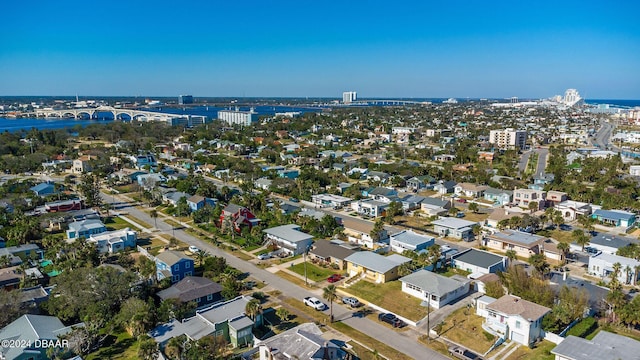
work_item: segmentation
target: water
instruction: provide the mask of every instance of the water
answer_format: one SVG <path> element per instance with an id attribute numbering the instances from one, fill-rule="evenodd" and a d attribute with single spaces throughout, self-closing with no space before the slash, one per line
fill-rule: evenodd
<path id="1" fill-rule="evenodd" d="M 91 124 L 102 124 L 113 121 L 111 120 L 86 120 L 64 119 L 21 118 L 17 119 L 13 118 L 0 118 L 0 131 L 3 132 L 7 131 L 11 132 L 15 132 L 23 130 L 28 131 L 34 128 L 41 130 L 62 129 L 67 128 L 71 128 L 78 125 L 84 127 Z"/>

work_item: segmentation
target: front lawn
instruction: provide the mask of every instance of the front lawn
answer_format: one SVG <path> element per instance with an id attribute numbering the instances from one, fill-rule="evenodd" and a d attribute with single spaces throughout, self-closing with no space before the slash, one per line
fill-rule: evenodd
<path id="1" fill-rule="evenodd" d="M 497 340 L 495 336 L 483 330 L 482 325 L 484 318 L 480 316 L 476 315 L 473 308 L 468 309 L 464 307 L 453 312 L 446 318 L 444 322 L 435 325 L 434 328 L 438 334 L 443 336 L 452 341 L 470 349 L 475 352 L 481 354 L 485 353 L 493 344 Z"/>
<path id="2" fill-rule="evenodd" d="M 107 217 L 104 222 L 105 226 L 106 226 L 108 231 L 120 230 L 128 227 L 135 230 L 140 230 L 138 229 L 128 222 L 118 217 L 111 216 L 113 217 Z"/>
<path id="3" fill-rule="evenodd" d="M 526 346 L 520 346 L 505 360 L 525 360 L 530 359 L 551 360 L 555 359 L 555 355 L 551 354 L 551 350 L 557 345 L 548 341 L 543 341 L 532 349 Z"/>
<path id="4" fill-rule="evenodd" d="M 382 284 L 375 284 L 365 280 L 361 280 L 348 288 L 340 289 L 383 308 L 393 313 L 414 321 L 418 321 L 427 315 L 427 308 L 421 306 L 421 300 L 401 291 L 401 281 L 393 281 Z"/>
<path id="5" fill-rule="evenodd" d="M 115 334 L 109 335 L 98 351 L 89 354 L 84 358 L 87 360 L 113 359 L 130 360 L 128 359 L 134 360 L 138 359 L 138 344 L 137 340 L 133 338 L 125 331 Z"/>
<path id="6" fill-rule="evenodd" d="M 307 261 L 306 266 L 306 271 L 308 279 L 315 282 L 325 280 L 330 276 L 338 272 L 331 269 L 319 267 Z M 305 263 L 299 263 L 289 267 L 288 269 L 300 275 L 304 276 L 305 272 Z"/>

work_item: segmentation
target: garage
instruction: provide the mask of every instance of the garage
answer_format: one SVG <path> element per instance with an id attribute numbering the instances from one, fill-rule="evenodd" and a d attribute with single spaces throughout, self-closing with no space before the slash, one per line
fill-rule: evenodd
<path id="1" fill-rule="evenodd" d="M 526 343 L 524 334 L 517 333 L 513 331 L 511 331 L 511 337 L 510 335 L 511 340 L 524 345 L 527 345 L 527 341 Z"/>

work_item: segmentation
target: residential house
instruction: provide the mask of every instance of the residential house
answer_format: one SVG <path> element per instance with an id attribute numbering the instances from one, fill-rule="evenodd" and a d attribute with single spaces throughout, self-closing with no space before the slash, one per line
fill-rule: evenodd
<path id="1" fill-rule="evenodd" d="M 253 320 L 245 314 L 245 309 L 248 302 L 254 298 L 245 296 L 241 296 L 234 299 L 221 303 L 215 304 L 205 308 L 197 310 L 195 316 L 180 321 L 175 319 L 165 324 L 160 325 L 147 334 L 159 344 L 160 349 L 164 349 L 168 341 L 173 338 L 184 335 L 191 341 L 196 341 L 206 336 L 215 336 L 224 339 L 231 347 L 246 346 L 250 346 L 253 342 L 254 337 L 252 331 L 254 324 L 258 324 L 262 323 L 262 314 L 256 314 Z"/>
<path id="2" fill-rule="evenodd" d="M 342 194 L 354 184 L 349 183 L 341 182 L 343 183 L 338 183 L 336 187 L 339 193 Z"/>
<path id="3" fill-rule="evenodd" d="M 225 221 L 229 221 L 236 232 L 240 233 L 243 226 L 248 226 L 249 230 L 260 223 L 260 219 L 256 218 L 254 214 L 246 208 L 232 203 L 229 203 L 222 211 L 220 218 L 220 222 L 224 227 Z"/>
<path id="4" fill-rule="evenodd" d="M 514 192 L 513 201 L 517 206 L 522 207 L 528 210 L 530 202 L 537 202 L 537 209 L 544 209 L 546 201 L 546 192 L 541 190 L 529 189 L 515 189 Z"/>
<path id="5" fill-rule="evenodd" d="M 96 235 L 107 231 L 106 227 L 101 220 L 97 219 L 88 219 L 85 220 L 73 222 L 69 224 L 69 228 L 66 232 L 68 241 L 74 240 L 78 238 L 88 238 L 92 235 Z"/>
<path id="6" fill-rule="evenodd" d="M 384 172 L 376 171 L 369 171 L 366 175 L 366 179 L 369 180 L 377 181 L 383 184 L 387 183 L 391 177 L 390 175 Z"/>
<path id="7" fill-rule="evenodd" d="M 347 266 L 345 259 L 347 257 L 359 250 L 359 246 L 355 245 L 351 245 L 338 240 L 326 241 L 328 240 L 316 240 L 309 252 L 310 258 L 325 263 L 330 264 L 341 270 L 345 270 Z"/>
<path id="8" fill-rule="evenodd" d="M 279 170 L 277 173 L 277 175 L 281 178 L 286 178 L 295 180 L 295 179 L 299 177 L 299 170 L 295 169 L 287 169 L 285 170 Z"/>
<path id="9" fill-rule="evenodd" d="M 632 176 L 640 176 L 640 165 L 630 165 L 629 174 Z"/>
<path id="10" fill-rule="evenodd" d="M 585 313 L 593 314 L 606 306 L 604 302 L 609 292 L 608 287 L 597 285 L 588 280 L 581 278 L 570 277 L 567 272 L 557 273 L 559 272 L 551 272 L 549 280 L 549 284 L 556 294 L 560 293 L 561 289 L 565 286 L 585 293 L 588 298 L 588 309 L 585 309 Z"/>
<path id="11" fill-rule="evenodd" d="M 541 252 L 545 257 L 546 259 L 551 261 L 551 263 L 559 264 L 563 265 L 565 262 L 565 257 L 566 255 L 564 251 L 557 248 L 558 243 L 553 240 L 548 238 L 541 242 L 540 248 Z"/>
<path id="12" fill-rule="evenodd" d="M 370 222 L 366 222 L 349 217 L 344 217 L 342 220 L 342 224 L 344 228 L 344 232 L 347 237 L 348 241 L 362 245 L 370 249 L 375 249 L 379 247 L 383 247 L 389 245 L 389 235 L 387 229 L 382 229 L 378 237 L 379 239 L 375 242 L 371 236 L 371 233 L 374 227 L 374 224 Z"/>
<path id="13" fill-rule="evenodd" d="M 312 202 L 320 207 L 329 207 L 335 209 L 340 209 L 344 207 L 348 207 L 352 200 L 353 199 L 337 195 L 329 194 L 319 194 L 315 195 L 312 195 Z"/>
<path id="14" fill-rule="evenodd" d="M 454 189 L 454 193 L 459 196 L 464 196 L 472 198 L 478 198 L 483 196 L 485 191 L 490 187 L 486 186 L 482 186 L 470 183 L 462 182 L 464 183 L 459 183 L 455 185 Z"/>
<path id="15" fill-rule="evenodd" d="M 410 211 L 420 209 L 422 203 L 426 198 L 427 197 L 413 194 L 409 194 L 399 199 L 399 201 L 402 205 L 402 209 L 405 211 Z"/>
<path id="16" fill-rule="evenodd" d="M 434 183 L 436 182 L 436 179 L 429 175 L 419 176 L 413 177 L 406 181 L 406 186 L 408 191 L 412 191 L 416 192 L 425 189 L 432 188 Z"/>
<path id="17" fill-rule="evenodd" d="M 522 216 L 522 212 L 512 211 L 508 210 L 510 209 L 502 208 L 495 208 L 489 216 L 485 221 L 486 226 L 493 229 L 497 229 L 500 221 L 509 219 L 516 216 Z"/>
<path id="18" fill-rule="evenodd" d="M 193 195 L 187 199 L 187 204 L 189 207 L 191 211 L 196 211 L 201 209 L 208 205 L 208 206 L 215 207 L 216 205 L 217 200 L 212 198 L 205 197 L 198 195 Z"/>
<path id="19" fill-rule="evenodd" d="M 636 220 L 636 215 L 630 212 L 619 210 L 606 210 L 598 209 L 593 212 L 592 217 L 593 218 L 606 225 L 610 225 L 625 230 L 631 227 L 635 224 Z"/>
<path id="20" fill-rule="evenodd" d="M 375 200 L 371 199 L 361 200 L 355 201 L 351 203 L 351 208 L 356 212 L 361 215 L 369 217 L 375 217 L 384 216 L 386 209 L 389 205 L 389 203 Z"/>
<path id="21" fill-rule="evenodd" d="M 548 173 L 543 173 L 533 177 L 533 181 L 534 181 L 533 185 L 536 185 L 537 190 L 542 190 L 542 188 L 546 185 L 550 184 L 554 181 L 555 177 L 554 174 Z"/>
<path id="22" fill-rule="evenodd" d="M 392 250 L 398 253 L 401 253 L 406 250 L 417 252 L 424 250 L 431 246 L 435 244 L 435 238 L 428 236 L 416 233 L 411 230 L 404 230 L 390 236 L 390 246 Z"/>
<path id="23" fill-rule="evenodd" d="M 221 294 L 223 286 L 207 278 L 192 276 L 186 276 L 186 277 L 164 290 L 160 291 L 156 294 L 161 300 L 176 299 L 181 303 L 185 303 L 194 302 L 198 308 L 210 305 L 222 301 L 223 298 Z"/>
<path id="24" fill-rule="evenodd" d="M 19 266 L 9 266 L 11 267 L 0 268 L 0 291 L 8 291 L 18 289 L 20 286 L 20 284 L 25 276 L 25 273 L 21 270 Z"/>
<path id="25" fill-rule="evenodd" d="M 572 200 L 566 200 L 561 202 L 554 205 L 554 208 L 562 213 L 563 218 L 567 221 L 572 221 L 577 219 L 580 215 L 587 216 L 592 213 L 592 209 L 591 204 Z"/>
<path id="26" fill-rule="evenodd" d="M 370 251 L 360 251 L 352 254 L 345 258 L 347 265 L 347 271 L 350 276 L 362 276 L 367 279 L 376 283 L 383 283 L 394 280 L 398 278 L 398 267 L 403 264 L 412 261 L 409 258 L 396 254 L 391 255 L 386 257 Z"/>
<path id="27" fill-rule="evenodd" d="M 478 160 L 480 161 L 484 161 L 490 164 L 492 164 L 492 163 L 494 159 L 494 152 L 479 151 L 478 154 Z"/>
<path id="28" fill-rule="evenodd" d="M 509 190 L 506 190 L 491 188 L 490 187 L 485 190 L 484 195 L 484 199 L 492 202 L 496 205 L 502 206 L 511 203 L 513 196 L 513 191 Z"/>
<path id="29" fill-rule="evenodd" d="M 151 190 L 160 185 L 167 182 L 167 178 L 163 175 L 159 173 L 152 173 L 150 174 L 142 174 L 137 176 L 137 183 L 146 190 Z"/>
<path id="30" fill-rule="evenodd" d="M 588 246 L 596 249 L 605 253 L 612 254 L 616 254 L 618 250 L 627 246 L 633 243 L 638 245 L 638 240 L 608 233 L 598 233 L 589 240 Z"/>
<path id="31" fill-rule="evenodd" d="M 626 336 L 617 334 L 602 330 L 597 333 L 592 339 L 588 340 L 587 339 L 571 335 L 568 336 L 554 348 L 550 351 L 555 356 L 555 360 L 581 360 L 604 359 L 629 360 L 636 360 L 640 351 L 640 341 L 634 339 Z"/>
<path id="32" fill-rule="evenodd" d="M 274 181 L 270 179 L 265 177 L 262 177 L 254 181 L 254 187 L 258 189 L 265 190 L 269 190 L 273 182 Z"/>
<path id="33" fill-rule="evenodd" d="M 171 192 L 164 193 L 162 197 L 162 200 L 166 203 L 173 206 L 177 206 L 181 199 L 183 198 L 187 199 L 191 197 L 191 195 L 183 192 L 177 191 L 169 191 Z"/>
<path id="34" fill-rule="evenodd" d="M 489 235 L 483 239 L 483 245 L 489 248 L 505 252 L 508 250 L 514 250 L 519 257 L 529 258 L 531 255 L 541 253 L 541 244 L 548 238 L 515 230 L 510 230 L 506 229 Z"/>
<path id="35" fill-rule="evenodd" d="M 567 200 L 568 199 L 567 194 L 567 193 L 559 191 L 551 190 L 547 192 L 546 197 L 547 207 L 553 207 L 557 204 L 561 203 Z"/>
<path id="36" fill-rule="evenodd" d="M 375 200 L 385 203 L 389 203 L 393 201 L 398 201 L 398 193 L 395 189 L 382 187 L 375 187 L 377 188 L 368 189 L 363 192 L 363 195 Z"/>
<path id="37" fill-rule="evenodd" d="M 123 251 L 127 248 L 135 248 L 137 241 L 137 232 L 127 227 L 123 229 L 95 234 L 90 235 L 87 239 L 87 243 L 94 243 L 99 253 L 106 253 L 111 254 Z"/>
<path id="38" fill-rule="evenodd" d="M 40 249 L 38 245 L 34 243 L 29 243 L 27 244 L 22 244 L 14 246 L 0 248 L 0 258 L 4 258 L 8 259 L 7 266 L 14 266 L 19 265 L 23 263 L 23 259 L 33 259 L 42 260 L 44 255 L 44 251 Z"/>
<path id="39" fill-rule="evenodd" d="M 44 182 L 30 188 L 31 191 L 37 196 L 44 197 L 44 196 L 56 194 L 57 192 L 55 185 L 55 184 L 48 182 Z"/>
<path id="40" fill-rule="evenodd" d="M 448 213 L 448 209 L 452 206 L 451 201 L 438 198 L 430 197 L 426 197 L 421 201 L 420 209 L 425 216 L 438 216 L 445 215 Z"/>
<path id="41" fill-rule="evenodd" d="M 295 224 L 289 224 L 262 230 L 266 234 L 265 239 L 278 246 L 286 253 L 293 256 L 301 254 L 309 250 L 313 241 L 313 236 L 304 232 L 300 231 L 300 226 Z"/>
<path id="42" fill-rule="evenodd" d="M 304 323 L 262 341 L 257 344 L 259 355 L 259 360 L 272 360 L 284 358 L 288 359 L 323 360 L 342 360 L 351 359 L 352 355 L 344 350 L 345 342 L 337 340 L 327 340 L 323 337 L 323 333 L 318 326 L 313 323 Z"/>
<path id="43" fill-rule="evenodd" d="M 447 277 L 422 269 L 399 279 L 402 283 L 402 291 L 419 299 L 427 302 L 432 308 L 437 309 L 458 299 L 468 293 L 470 289 L 470 280 L 460 276 Z"/>
<path id="44" fill-rule="evenodd" d="M 92 167 L 90 163 L 91 159 L 92 158 L 88 155 L 83 155 L 85 156 L 81 156 L 73 161 L 72 171 L 75 173 L 81 173 L 90 172 L 92 171 Z"/>
<path id="45" fill-rule="evenodd" d="M 599 253 L 589 257 L 588 273 L 592 275 L 600 277 L 602 279 L 606 279 L 610 277 L 610 274 L 614 272 L 614 264 L 619 263 L 621 266 L 618 276 L 618 280 L 623 284 L 634 284 L 638 283 L 637 275 L 640 268 L 640 261 L 634 259 L 606 253 Z"/>
<path id="46" fill-rule="evenodd" d="M 472 279 L 473 279 L 475 284 L 475 287 L 478 293 L 482 294 L 486 294 L 486 288 L 487 284 L 501 281 L 498 275 L 494 273 L 489 273 L 476 277 L 473 274 L 468 277 Z"/>
<path id="47" fill-rule="evenodd" d="M 451 180 L 444 181 L 440 180 L 437 184 L 434 185 L 433 190 L 437 191 L 439 193 L 445 195 L 443 194 L 453 193 L 455 188 L 457 184 L 456 182 Z"/>
<path id="48" fill-rule="evenodd" d="M 448 217 L 442 217 L 439 219 L 431 222 L 434 227 L 434 232 L 438 233 L 441 236 L 451 237 L 457 239 L 461 239 L 466 241 L 470 241 L 474 238 L 473 229 L 474 226 L 478 225 L 478 223 L 461 219 Z"/>
<path id="49" fill-rule="evenodd" d="M 482 325 L 483 329 L 497 336 L 505 336 L 507 339 L 523 345 L 528 346 L 544 336 L 542 328 L 542 319 L 551 309 L 520 298 L 512 295 L 505 295 L 496 300 L 487 296 L 483 296 L 481 301 L 477 301 L 477 314 L 485 317 L 485 321 Z"/>
<path id="50" fill-rule="evenodd" d="M 142 169 L 146 167 L 155 168 L 157 165 L 157 160 L 156 160 L 154 155 L 152 154 L 148 154 L 144 155 L 130 156 L 130 159 L 136 169 Z"/>
<path id="51" fill-rule="evenodd" d="M 473 278 L 475 278 L 485 274 L 496 273 L 499 271 L 505 271 L 508 261 L 506 257 L 494 254 L 486 251 L 470 248 L 451 256 L 451 266 L 469 272 Z"/>
<path id="52" fill-rule="evenodd" d="M 173 284 L 181 280 L 187 276 L 192 276 L 194 271 L 194 260 L 186 255 L 182 252 L 170 250 L 165 250 L 155 257 L 157 281 L 159 281 L 165 278 L 169 278 Z"/>
<path id="53" fill-rule="evenodd" d="M 7 360 L 49 359 L 48 350 L 49 346 L 43 344 L 53 344 L 53 347 L 63 351 L 68 351 L 68 343 L 61 341 L 60 337 L 72 331 L 72 327 L 65 326 L 57 317 L 51 316 L 26 314 L 28 315 L 23 315 L 6 326 L 0 332 L 0 340 L 3 345 L 0 349 L 0 359 Z M 9 344 L 16 344 L 10 347 Z M 79 324 L 75 326 L 83 326 Z"/>

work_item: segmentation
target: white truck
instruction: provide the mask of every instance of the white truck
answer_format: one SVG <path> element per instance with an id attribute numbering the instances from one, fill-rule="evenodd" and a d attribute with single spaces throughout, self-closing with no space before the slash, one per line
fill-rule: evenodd
<path id="1" fill-rule="evenodd" d="M 305 297 L 303 301 L 306 306 L 309 306 L 314 308 L 315 309 L 320 311 L 325 309 L 326 307 L 327 306 L 318 299 L 314 297 Z"/>

